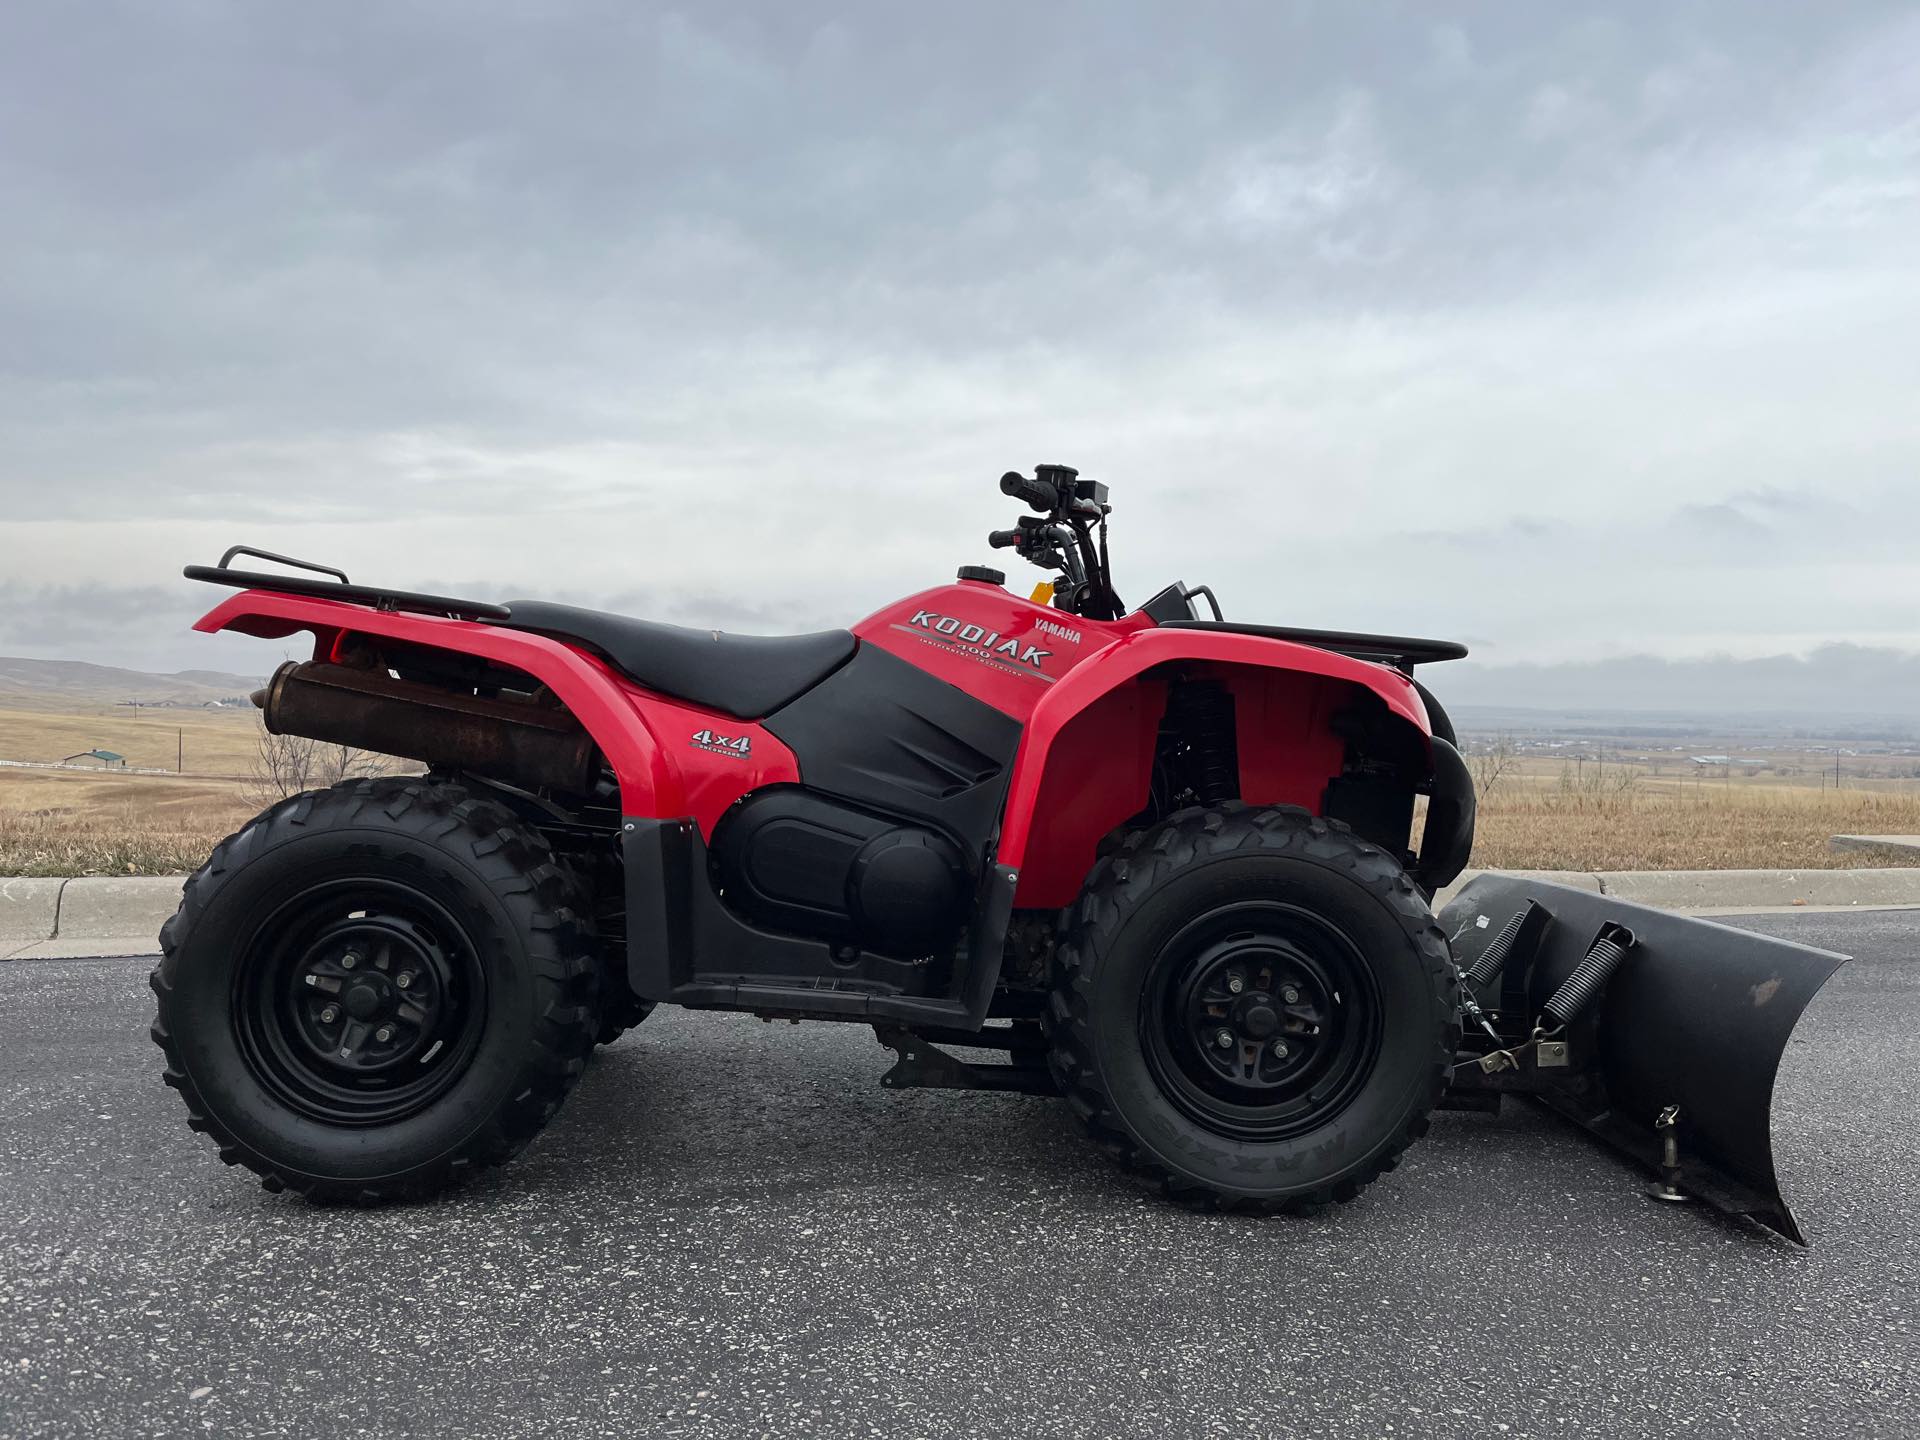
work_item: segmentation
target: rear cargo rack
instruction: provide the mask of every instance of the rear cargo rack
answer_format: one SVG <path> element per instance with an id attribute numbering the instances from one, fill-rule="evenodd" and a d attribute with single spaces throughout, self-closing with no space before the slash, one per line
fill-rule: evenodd
<path id="1" fill-rule="evenodd" d="M 346 573 L 336 568 L 242 545 L 229 548 L 216 566 L 189 565 L 182 570 L 186 579 L 241 588 L 328 599 L 367 606 L 384 611 L 402 611 L 465 619 L 499 621 L 510 619 L 510 609 L 498 604 L 351 583 Z M 247 556 L 335 578 L 311 578 L 261 571 L 235 570 L 231 564 L 238 556 Z"/>

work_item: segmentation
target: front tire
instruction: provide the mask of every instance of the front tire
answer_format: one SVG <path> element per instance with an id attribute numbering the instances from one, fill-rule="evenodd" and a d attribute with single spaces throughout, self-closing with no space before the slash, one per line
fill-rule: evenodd
<path id="1" fill-rule="evenodd" d="M 1054 1076 L 1093 1139 L 1123 1164 L 1155 1178 L 1174 1199 L 1221 1208 L 1300 1214 L 1353 1198 L 1424 1132 L 1458 1047 L 1455 981 L 1444 936 L 1399 863 L 1343 826 L 1292 807 L 1229 806 L 1187 810 L 1132 836 L 1095 866 L 1058 949 L 1047 1020 Z"/>
<path id="2" fill-rule="evenodd" d="M 599 1024 L 597 963 L 587 900 L 541 836 L 502 807 L 453 784 L 416 779 L 358 780 L 280 802 L 221 844 L 185 888 L 180 909 L 161 931 L 163 957 L 152 978 L 159 1011 L 151 1034 L 166 1056 L 165 1079 L 187 1102 L 189 1127 L 212 1136 L 224 1161 L 254 1170 L 269 1190 L 361 1203 L 423 1198 L 516 1153 L 541 1129 L 581 1073 Z"/>

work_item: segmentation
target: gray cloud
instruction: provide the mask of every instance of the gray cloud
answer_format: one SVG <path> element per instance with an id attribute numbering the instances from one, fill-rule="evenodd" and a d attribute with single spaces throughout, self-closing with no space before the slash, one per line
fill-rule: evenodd
<path id="1" fill-rule="evenodd" d="M 1629 709 L 1698 716 L 1761 715 L 1891 721 L 1907 734 L 1920 734 L 1920 656 L 1896 650 L 1838 644 L 1818 647 L 1808 654 L 1675 661 L 1643 656 L 1582 663 L 1489 667 L 1466 662 L 1427 676 L 1428 684 L 1444 683 L 1450 701 L 1464 707 L 1467 715 L 1489 707 L 1569 711 Z"/>
<path id="2" fill-rule="evenodd" d="M 843 6 L 829 21 L 802 6 L 678 12 L 626 5 L 15 7 L 0 16 L 0 576 L 32 588 L 38 652 L 165 651 L 194 600 L 173 577 L 234 538 L 319 553 L 375 578 L 479 577 L 488 592 L 564 593 L 745 629 L 846 619 L 981 556 L 977 534 L 1006 520 L 991 479 L 1007 466 L 1058 457 L 1116 487 L 1116 547 L 1137 594 L 1176 574 L 1216 583 L 1243 615 L 1401 630 L 1460 632 L 1493 654 L 1747 653 L 1841 638 L 1920 644 L 1920 439 L 1904 419 L 1920 376 L 1920 25 L 1902 6 L 1532 6 L 1442 16 L 1431 7 Z M 181 596 L 106 626 L 63 586 L 123 586 Z"/>
<path id="3" fill-rule="evenodd" d="M 0 582 L 0 653 L 48 655 L 83 654 L 113 645 L 118 637 L 130 630 L 144 630 L 158 611 L 178 621 L 186 607 L 163 587 L 115 587 L 96 583 L 37 587 Z"/>

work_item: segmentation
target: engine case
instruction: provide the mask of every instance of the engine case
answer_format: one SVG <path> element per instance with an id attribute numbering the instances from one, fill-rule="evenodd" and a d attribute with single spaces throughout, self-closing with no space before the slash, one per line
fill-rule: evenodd
<path id="1" fill-rule="evenodd" d="M 881 815 L 801 787 L 782 785 L 758 790 L 733 807 L 714 830 L 710 850 L 714 879 L 724 901 L 742 917 L 768 929 L 857 945 L 878 954 L 908 958 L 950 949 L 969 913 L 973 882 L 959 847 L 943 834 L 923 826 Z"/>

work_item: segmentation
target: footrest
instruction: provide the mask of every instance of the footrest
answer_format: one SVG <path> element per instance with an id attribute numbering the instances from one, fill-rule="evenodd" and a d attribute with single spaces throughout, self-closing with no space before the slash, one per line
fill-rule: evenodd
<path id="1" fill-rule="evenodd" d="M 1013 1064 L 975 1065 L 951 1055 L 929 1041 L 899 1026 L 874 1026 L 878 1041 L 898 1054 L 897 1063 L 880 1078 L 883 1088 L 927 1088 L 968 1090 L 990 1090 L 1049 1095 L 1058 1093 L 1057 1086 L 1044 1062 L 1031 1054 L 1015 1054 Z M 994 1041 L 984 1038 L 981 1044 L 991 1047 Z"/>

